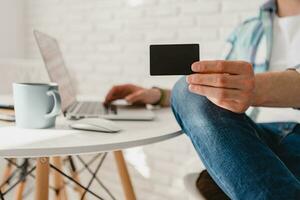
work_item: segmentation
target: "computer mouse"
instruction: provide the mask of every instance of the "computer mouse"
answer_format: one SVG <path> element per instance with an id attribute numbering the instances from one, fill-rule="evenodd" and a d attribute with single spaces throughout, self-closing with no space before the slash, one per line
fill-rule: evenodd
<path id="1" fill-rule="evenodd" d="M 120 131 L 122 129 L 116 125 L 116 123 L 109 120 L 104 119 L 100 118 L 84 118 L 86 119 L 81 119 L 74 122 L 69 125 L 71 128 L 75 129 L 91 131 L 105 132 L 108 133 L 116 133 Z"/>

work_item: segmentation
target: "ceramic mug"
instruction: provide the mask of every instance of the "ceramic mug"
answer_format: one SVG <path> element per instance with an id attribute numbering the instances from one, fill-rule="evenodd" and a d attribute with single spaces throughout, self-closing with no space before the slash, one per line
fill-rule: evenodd
<path id="1" fill-rule="evenodd" d="M 61 99 L 58 90 L 58 85 L 54 83 L 47 84 L 39 83 L 13 83 L 13 91 L 15 111 L 16 126 L 22 128 L 29 128 L 38 129 L 54 127 L 55 125 L 56 116 L 60 114 L 61 110 Z"/>

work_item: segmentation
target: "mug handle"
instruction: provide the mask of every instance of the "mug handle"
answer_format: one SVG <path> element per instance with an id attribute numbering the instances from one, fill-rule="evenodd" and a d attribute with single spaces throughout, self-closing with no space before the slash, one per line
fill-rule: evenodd
<path id="1" fill-rule="evenodd" d="M 61 98 L 58 91 L 56 90 L 50 90 L 45 93 L 49 96 L 53 96 L 54 100 L 54 106 L 51 112 L 45 115 L 46 118 L 51 118 L 56 116 L 60 114 L 61 108 Z"/>

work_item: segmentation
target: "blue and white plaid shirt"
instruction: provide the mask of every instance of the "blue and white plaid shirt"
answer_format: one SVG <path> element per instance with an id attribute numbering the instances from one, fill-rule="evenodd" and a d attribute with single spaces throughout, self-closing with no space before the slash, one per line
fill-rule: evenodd
<path id="1" fill-rule="evenodd" d="M 271 55 L 273 35 L 273 20 L 275 15 L 277 11 L 277 7 L 276 0 L 269 0 L 268 2 L 261 6 L 260 11 L 258 16 L 247 20 L 237 27 L 228 38 L 227 42 L 229 46 L 228 50 L 225 54 L 225 60 L 243 60 L 248 62 L 252 64 L 255 72 L 256 73 L 264 72 L 269 70 Z M 251 108 L 246 112 L 251 118 L 255 120 L 260 110 L 256 108 Z M 300 63 L 296 66 L 290 66 L 290 68 L 295 68 L 300 74 Z"/>
<path id="2" fill-rule="evenodd" d="M 277 10 L 276 0 L 270 0 L 262 6 L 261 6 L 259 15 L 256 17 L 247 20 L 235 29 L 228 39 L 227 43 L 228 42 L 230 46 L 229 51 L 225 56 L 225 60 L 243 60 L 251 63 L 253 66 L 256 73 L 268 71 L 269 67 L 271 56 L 273 33 L 273 20 Z M 296 66 L 291 66 L 289 67 L 300 68 L 300 64 Z"/>

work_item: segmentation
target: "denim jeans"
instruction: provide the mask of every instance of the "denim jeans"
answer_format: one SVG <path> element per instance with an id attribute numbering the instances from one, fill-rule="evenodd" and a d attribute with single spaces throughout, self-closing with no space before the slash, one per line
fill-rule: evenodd
<path id="1" fill-rule="evenodd" d="M 296 123 L 265 123 L 261 124 L 255 123 L 245 114 L 238 114 L 219 107 L 212 103 L 205 97 L 188 92 L 188 86 L 184 77 L 177 82 L 172 91 L 171 105 L 175 116 L 182 129 L 191 140 L 201 160 L 214 180 L 231 199 L 254 200 L 260 199 L 283 200 L 287 200 L 300 199 L 300 126 Z"/>

